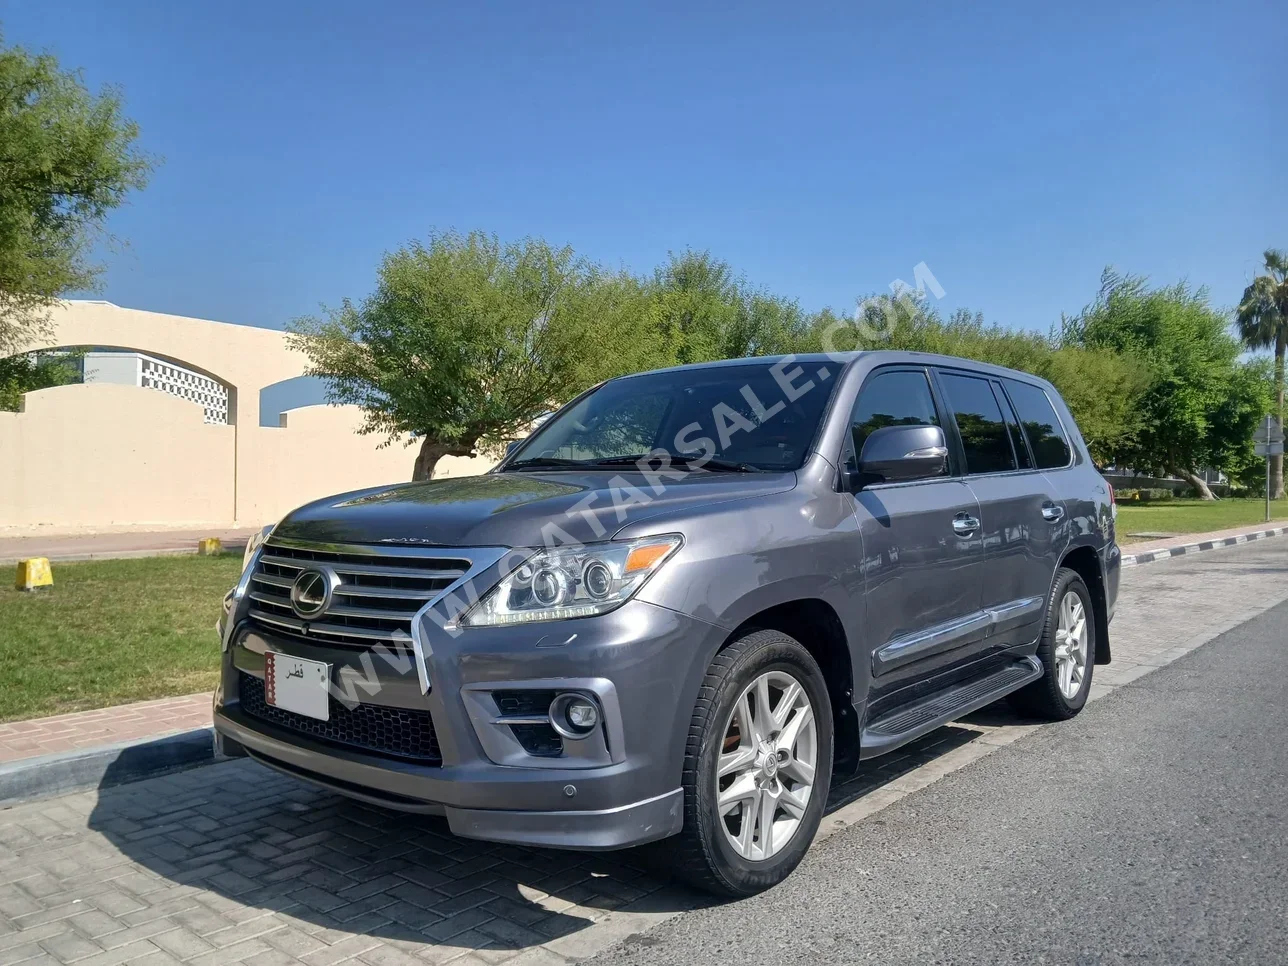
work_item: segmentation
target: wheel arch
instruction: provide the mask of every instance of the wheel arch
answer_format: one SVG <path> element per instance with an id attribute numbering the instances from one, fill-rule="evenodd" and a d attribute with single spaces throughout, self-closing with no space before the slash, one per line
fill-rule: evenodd
<path id="1" fill-rule="evenodd" d="M 1084 545 L 1070 548 L 1061 560 L 1060 567 L 1075 570 L 1083 580 L 1092 596 L 1096 633 L 1096 643 L 1095 664 L 1107 664 L 1111 663 L 1107 597 L 1103 570 L 1100 557 L 1094 547 Z"/>
<path id="2" fill-rule="evenodd" d="M 801 643 L 819 665 L 827 685 L 832 708 L 834 745 L 834 770 L 851 768 L 857 765 L 859 753 L 859 735 L 858 718 L 853 706 L 854 680 L 853 664 L 848 640 L 841 618 L 831 604 L 821 598 L 797 598 L 767 607 L 748 617 L 731 632 L 722 644 L 721 649 L 756 630 L 774 630 L 789 635 Z"/>

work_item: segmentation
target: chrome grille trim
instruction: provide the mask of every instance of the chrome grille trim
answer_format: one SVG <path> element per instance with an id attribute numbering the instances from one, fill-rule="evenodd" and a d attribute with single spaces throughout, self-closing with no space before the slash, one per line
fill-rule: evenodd
<path id="1" fill-rule="evenodd" d="M 437 602 L 498 561 L 508 551 L 504 548 L 411 547 L 310 543 L 269 536 L 251 571 L 248 618 L 272 629 L 318 643 L 368 649 L 383 644 L 413 650 L 423 693 L 429 692 L 429 681 L 425 665 L 426 649 L 416 628 L 423 614 Z M 300 620 L 291 606 L 290 591 L 298 574 L 307 569 L 316 569 L 332 574 L 333 591 L 327 608 L 314 619 Z"/>
<path id="2" fill-rule="evenodd" d="M 293 583 L 290 579 L 264 574 L 255 573 L 252 579 L 257 582 L 285 588 L 289 590 Z"/>
<path id="3" fill-rule="evenodd" d="M 303 569 L 310 563 L 323 563 L 339 573 L 360 576 L 382 576 L 434 580 L 453 580 L 459 577 L 466 568 L 458 568 L 439 570 L 424 570 L 417 568 L 410 568 L 364 564 L 356 564 L 340 561 L 318 560 L 296 557 L 283 557 L 266 553 L 260 560 L 261 564 L 284 567 Z"/>
<path id="4" fill-rule="evenodd" d="M 417 600 L 422 599 L 423 595 L 419 591 L 407 589 L 353 586 L 344 591 L 345 596 L 385 599 L 406 599 Z"/>
<path id="5" fill-rule="evenodd" d="M 315 635 L 325 635 L 339 637 L 364 637 L 372 641 L 390 641 L 391 637 L 381 632 L 308 621 L 307 636 L 311 638 Z M 283 628 L 304 636 L 303 627 L 305 623 L 297 618 L 273 615 L 251 609 L 250 616 L 254 619 Z M 410 641 L 410 634 L 406 640 Z"/>

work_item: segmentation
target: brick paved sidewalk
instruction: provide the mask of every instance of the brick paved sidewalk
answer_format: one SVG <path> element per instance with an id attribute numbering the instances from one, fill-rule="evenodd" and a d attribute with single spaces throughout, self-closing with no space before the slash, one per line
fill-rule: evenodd
<path id="1" fill-rule="evenodd" d="M 211 694 L 201 693 L 179 697 L 140 702 L 116 707 L 6 723 L 0 723 L 0 763 L 32 757 L 165 735 L 211 726 Z"/>

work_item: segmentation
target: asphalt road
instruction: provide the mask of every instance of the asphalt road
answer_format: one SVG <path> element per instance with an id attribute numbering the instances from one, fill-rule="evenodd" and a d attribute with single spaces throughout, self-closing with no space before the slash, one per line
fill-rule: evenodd
<path id="1" fill-rule="evenodd" d="M 1288 960 L 1288 604 L 1283 604 L 1093 704 L 1073 722 L 1043 729 L 907 797 L 851 829 L 816 845 L 793 877 L 772 892 L 740 903 L 697 910 L 594 958 L 594 966 L 824 962 L 1019 964 L 1055 963 L 1282 964 Z"/>

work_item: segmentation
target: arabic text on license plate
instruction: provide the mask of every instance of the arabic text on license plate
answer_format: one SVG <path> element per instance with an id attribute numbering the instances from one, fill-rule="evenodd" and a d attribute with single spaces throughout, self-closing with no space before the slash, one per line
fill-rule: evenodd
<path id="1" fill-rule="evenodd" d="M 267 703 L 272 706 L 325 721 L 329 719 L 329 701 L 328 690 L 330 665 L 322 663 L 268 651 L 265 656 L 265 691 Z"/>

